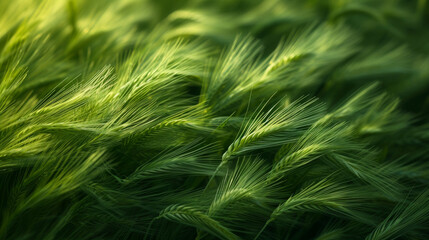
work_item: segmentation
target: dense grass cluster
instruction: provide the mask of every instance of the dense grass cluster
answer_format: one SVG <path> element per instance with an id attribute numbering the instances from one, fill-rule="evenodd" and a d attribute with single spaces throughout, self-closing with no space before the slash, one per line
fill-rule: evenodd
<path id="1" fill-rule="evenodd" d="M 77 239 L 289 239 L 368 239 L 429 239 L 429 1 L 423 0 L 87 0 L 0 0 L 0 239 Z"/>

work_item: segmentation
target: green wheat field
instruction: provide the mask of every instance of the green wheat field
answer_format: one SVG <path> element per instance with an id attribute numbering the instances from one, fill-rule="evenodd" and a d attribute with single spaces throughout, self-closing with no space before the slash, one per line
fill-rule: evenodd
<path id="1" fill-rule="evenodd" d="M 0 240 L 217 240 L 393 240 L 428 240 L 429 233 L 429 0 L 0 0 Z"/>

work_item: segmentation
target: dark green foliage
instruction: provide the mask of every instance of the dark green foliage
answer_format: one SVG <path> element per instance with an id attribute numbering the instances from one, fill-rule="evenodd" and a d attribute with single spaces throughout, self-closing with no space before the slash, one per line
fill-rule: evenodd
<path id="1" fill-rule="evenodd" d="M 0 0 L 0 239 L 280 239 L 411 239 L 429 239 L 429 29 L 429 3 L 425 0 L 186 0 L 182 1 L 166 0 Z"/>

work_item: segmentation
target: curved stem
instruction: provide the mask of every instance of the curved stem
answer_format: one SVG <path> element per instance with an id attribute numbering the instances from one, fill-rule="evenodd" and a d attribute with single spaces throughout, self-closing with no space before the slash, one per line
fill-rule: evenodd
<path id="1" fill-rule="evenodd" d="M 263 227 L 258 233 L 254 239 L 255 240 L 257 240 L 262 233 L 269 224 L 270 223 L 274 220 L 274 218 L 270 218 L 265 224 Z"/>
<path id="2" fill-rule="evenodd" d="M 208 187 L 211 183 L 216 175 L 219 171 L 227 162 L 228 161 L 222 161 L 216 169 L 215 171 L 209 180 L 206 186 L 203 191 L 204 192 L 206 191 Z"/>

